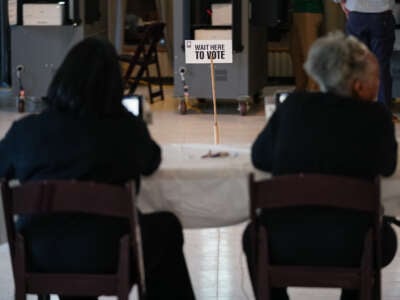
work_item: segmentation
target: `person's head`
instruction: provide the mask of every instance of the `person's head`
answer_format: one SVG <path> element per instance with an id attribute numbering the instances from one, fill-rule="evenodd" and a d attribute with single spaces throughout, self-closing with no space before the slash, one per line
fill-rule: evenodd
<path id="1" fill-rule="evenodd" d="M 352 97 L 357 99 L 371 101 L 376 99 L 379 86 L 379 66 L 377 60 L 364 44 L 352 36 L 346 36 L 340 32 L 335 32 L 319 39 L 313 44 L 309 51 L 307 59 L 304 65 L 306 71 L 319 85 L 322 92 L 331 92 L 339 95 Z"/>
<path id="2" fill-rule="evenodd" d="M 92 115 L 105 116 L 118 115 L 124 110 L 121 103 L 123 95 L 123 85 L 120 68 L 116 52 L 111 43 L 105 40 L 96 38 L 87 38 L 76 45 L 69 51 L 61 65 L 58 69 L 49 87 L 46 99 L 49 109 L 77 115 Z"/>

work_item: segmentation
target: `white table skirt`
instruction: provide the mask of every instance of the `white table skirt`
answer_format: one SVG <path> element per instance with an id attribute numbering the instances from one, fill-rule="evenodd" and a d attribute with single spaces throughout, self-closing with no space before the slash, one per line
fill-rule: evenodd
<path id="1" fill-rule="evenodd" d="M 249 195 L 247 183 L 248 174 L 253 171 L 257 178 L 266 178 L 268 174 L 255 170 L 250 161 L 250 145 L 237 145 L 172 144 L 163 146 L 163 159 L 160 169 L 153 175 L 142 180 L 141 191 L 139 197 L 139 206 L 143 212 L 150 212 L 164 210 L 174 212 L 179 218 L 185 228 L 192 228 L 215 227 L 231 225 L 247 220 L 249 216 Z M 381 194 L 382 202 L 385 208 L 385 213 L 389 215 L 400 215 L 400 176 L 382 179 Z M 229 153 L 229 157 L 209 158 L 200 158 L 210 150 L 214 152 L 225 151 Z"/>
<path id="2" fill-rule="evenodd" d="M 203 145 L 195 145 L 191 144 L 177 145 L 173 144 L 163 146 L 163 160 L 160 168 L 154 175 L 142 179 L 139 201 L 139 206 L 143 212 L 148 212 L 162 210 L 173 211 L 180 219 L 185 228 L 215 227 L 234 224 L 246 220 L 248 215 L 248 206 L 247 201 L 248 197 L 247 180 L 248 173 L 253 170 L 249 155 L 249 146 Z M 229 152 L 229 157 L 205 158 L 200 157 L 207 153 L 210 149 L 213 153 L 220 151 Z"/>

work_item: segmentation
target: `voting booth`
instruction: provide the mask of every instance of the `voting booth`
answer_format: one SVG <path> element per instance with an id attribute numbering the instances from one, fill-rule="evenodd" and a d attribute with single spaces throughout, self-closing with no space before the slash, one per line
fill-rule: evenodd
<path id="1" fill-rule="evenodd" d="M 87 0 L 77 0 L 59 1 L 49 0 L 45 1 L 37 0 L 17 0 L 9 2 L 11 47 L 11 78 L 12 94 L 17 96 L 23 84 L 25 96 L 33 100 L 43 98 L 47 93 L 47 89 L 56 71 L 69 49 L 87 36 L 107 36 L 107 1 Z"/>
<path id="2" fill-rule="evenodd" d="M 217 100 L 233 99 L 240 100 L 239 107 L 241 113 L 245 115 L 247 108 L 247 103 L 265 86 L 267 78 L 266 43 L 267 38 L 266 25 L 259 21 L 264 16 L 258 15 L 257 4 L 266 0 L 233 0 L 229 1 L 183 0 L 174 0 L 174 96 L 183 97 L 183 88 L 181 82 L 183 72 L 191 98 L 212 99 L 212 91 L 208 64 L 186 64 L 185 59 L 185 40 L 232 40 L 233 61 L 229 64 L 216 64 L 215 69 L 215 77 L 217 92 Z"/>

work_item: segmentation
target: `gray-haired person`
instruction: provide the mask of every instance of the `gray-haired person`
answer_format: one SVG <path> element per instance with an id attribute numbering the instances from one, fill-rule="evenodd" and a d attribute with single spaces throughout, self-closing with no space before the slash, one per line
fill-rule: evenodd
<path id="1" fill-rule="evenodd" d="M 345 37 L 341 32 L 336 32 L 316 41 L 310 51 L 304 67 L 306 71 L 318 84 L 321 91 L 326 92 L 331 92 L 338 95 L 356 98 L 361 100 L 372 101 L 376 100 L 379 86 L 379 66 L 376 57 L 369 51 L 367 47 L 356 38 L 352 36 Z"/>
<path id="2" fill-rule="evenodd" d="M 252 162 L 256 168 L 277 175 L 300 173 L 316 173 L 355 177 L 370 180 L 379 175 L 390 176 L 396 168 L 397 156 L 397 147 L 391 115 L 383 104 L 375 101 L 379 84 L 379 76 L 377 60 L 366 46 L 353 37 L 347 37 L 340 33 L 335 33 L 317 40 L 310 49 L 305 66 L 306 71 L 320 85 L 321 93 L 292 93 L 277 109 L 252 146 Z M 320 266 L 354 266 L 359 265 L 364 236 L 369 224 L 365 215 L 345 210 L 336 210 L 311 207 L 287 210 L 274 210 L 264 211 L 260 219 L 268 227 L 270 256 L 271 263 L 294 265 L 306 264 Z M 382 266 L 388 265 L 396 253 L 397 243 L 395 234 L 390 225 L 384 222 L 382 229 Z M 243 235 L 243 245 L 251 275 L 253 270 L 250 240 L 250 224 Z M 271 290 L 271 300 L 289 299 L 285 287 Z M 359 299 L 356 291 L 344 290 L 340 299 Z"/>

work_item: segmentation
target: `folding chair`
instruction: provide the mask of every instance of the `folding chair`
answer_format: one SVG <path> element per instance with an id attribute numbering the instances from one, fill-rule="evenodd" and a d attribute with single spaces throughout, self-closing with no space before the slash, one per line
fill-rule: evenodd
<path id="1" fill-rule="evenodd" d="M 380 232 L 380 189 L 379 180 L 371 182 L 345 177 L 312 174 L 279 176 L 258 182 L 254 180 L 254 175 L 250 174 L 249 178 L 250 198 L 250 214 L 254 227 L 251 233 L 255 260 L 254 264 L 255 292 L 257 299 L 270 299 L 270 291 L 272 287 L 279 288 L 291 286 L 304 287 L 331 287 L 360 290 L 360 299 L 381 299 L 381 272 L 379 267 L 381 263 Z M 259 217 L 263 209 L 286 208 L 296 207 L 297 206 L 315 206 L 333 208 L 341 208 L 368 213 L 373 221 L 372 226 L 366 234 L 363 251 L 359 267 L 326 267 L 306 266 L 276 265 L 270 263 L 268 240 L 268 229 L 260 222 Z"/>
<path id="2" fill-rule="evenodd" d="M 127 300 L 131 287 L 131 275 L 134 274 L 135 281 L 138 285 L 140 299 L 144 299 L 145 295 L 144 269 L 143 265 L 140 234 L 140 228 L 137 221 L 137 215 L 131 183 L 124 187 L 90 182 L 51 180 L 30 182 L 11 189 L 6 181 L 1 181 L 1 187 L 5 218 L 15 284 L 15 300 L 25 299 L 27 293 L 39 295 L 39 299 L 49 299 L 49 294 L 56 294 L 66 296 L 84 296 L 117 295 L 120 300 Z M 130 233 L 120 238 L 119 260 L 116 273 L 112 274 L 102 274 L 40 273 L 29 270 L 26 263 L 27 259 L 25 251 L 24 236 L 15 230 L 14 219 L 15 215 L 51 214 L 54 213 L 85 213 L 105 216 L 120 217 L 129 219 L 130 227 Z"/>
<path id="3" fill-rule="evenodd" d="M 137 87 L 141 80 L 147 81 L 148 89 L 149 91 L 150 103 L 153 103 L 153 98 L 160 97 L 164 101 L 164 93 L 157 50 L 157 46 L 160 40 L 163 36 L 163 32 L 165 25 L 164 23 L 153 23 L 145 26 L 143 35 L 133 54 L 134 55 L 125 54 L 119 56 L 120 62 L 129 64 L 123 78 L 127 86 L 129 86 L 129 94 L 134 94 Z M 149 69 L 149 65 L 155 65 L 156 72 L 156 76 L 154 80 L 151 79 Z M 153 91 L 152 86 L 153 83 L 158 85 L 158 90 Z M 137 72 L 133 75 L 133 71 L 137 66 L 138 68 Z M 142 76 L 146 73 L 146 77 Z"/>

